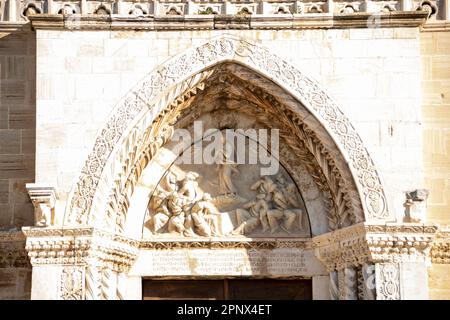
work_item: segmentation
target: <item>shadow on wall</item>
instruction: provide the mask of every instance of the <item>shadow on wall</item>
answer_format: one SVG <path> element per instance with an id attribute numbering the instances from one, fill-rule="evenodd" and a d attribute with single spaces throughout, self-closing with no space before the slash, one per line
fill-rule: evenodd
<path id="1" fill-rule="evenodd" d="M 25 249 L 25 238 L 19 229 L 23 226 L 34 225 L 34 210 L 25 187 L 26 183 L 34 182 L 35 177 L 36 113 L 36 38 L 29 25 L 25 25 L 20 29 L 11 30 L 8 26 L 0 27 L 0 299 L 29 299 L 31 291 L 31 269 Z"/>
<path id="2" fill-rule="evenodd" d="M 19 228 L 26 225 L 32 225 L 34 220 L 33 207 L 24 185 L 34 181 L 35 173 L 36 115 L 36 43 L 35 33 L 31 31 L 28 24 L 23 29 L 11 32 L 4 32 L 0 27 L 0 230 L 4 229 Z"/>

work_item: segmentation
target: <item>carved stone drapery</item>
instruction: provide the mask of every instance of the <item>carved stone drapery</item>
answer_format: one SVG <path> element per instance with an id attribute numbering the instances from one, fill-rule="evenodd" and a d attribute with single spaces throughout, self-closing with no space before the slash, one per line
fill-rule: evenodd
<path id="1" fill-rule="evenodd" d="M 84 166 L 79 180 L 69 200 L 67 222 L 73 224 L 89 224 L 93 219 L 92 207 L 96 191 L 104 178 L 106 165 L 112 165 L 109 160 L 117 149 L 117 145 L 130 134 L 131 125 L 145 114 L 149 114 L 156 118 L 162 111 L 159 101 L 168 94 L 164 90 L 194 77 L 210 67 L 223 61 L 232 60 L 248 66 L 262 75 L 271 79 L 297 99 L 317 118 L 330 133 L 348 161 L 362 199 L 366 220 L 387 219 L 391 218 L 382 186 L 375 167 L 360 138 L 349 121 L 335 104 L 319 86 L 286 62 L 272 54 L 266 49 L 244 40 L 239 40 L 226 36 L 209 42 L 199 47 L 191 49 L 165 63 L 147 77 L 118 105 L 100 136 L 97 137 L 94 148 Z"/>

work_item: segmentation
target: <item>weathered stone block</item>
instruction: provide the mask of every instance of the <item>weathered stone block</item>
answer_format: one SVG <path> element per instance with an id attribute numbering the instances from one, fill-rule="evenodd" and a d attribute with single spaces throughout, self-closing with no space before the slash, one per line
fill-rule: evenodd
<path id="1" fill-rule="evenodd" d="M 0 155 L 0 179 L 21 178 L 25 178 L 32 177 L 34 173 L 34 156 L 18 155 Z"/>
<path id="2" fill-rule="evenodd" d="M 0 130 L 0 154 L 15 154 L 20 153 L 21 145 L 21 134 L 20 130 Z"/>
<path id="3" fill-rule="evenodd" d="M 5 179 L 6 180 L 0 180 L 0 204 L 5 204 L 9 203 L 9 181 Z"/>

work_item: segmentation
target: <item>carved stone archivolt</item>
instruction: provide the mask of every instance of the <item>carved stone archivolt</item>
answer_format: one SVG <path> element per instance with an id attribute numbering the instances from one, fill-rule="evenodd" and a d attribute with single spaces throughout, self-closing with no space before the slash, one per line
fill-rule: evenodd
<path id="1" fill-rule="evenodd" d="M 265 49 L 248 42 L 227 37 L 222 37 L 197 48 L 191 49 L 167 62 L 150 75 L 127 96 L 117 108 L 97 139 L 93 150 L 84 166 L 80 179 L 69 200 L 66 223 L 87 224 L 103 220 L 98 214 L 108 205 L 100 203 L 98 199 L 105 198 L 104 190 L 114 190 L 118 176 L 121 185 L 110 195 L 113 205 L 128 206 L 126 198 L 133 189 L 131 180 L 136 180 L 142 167 L 151 159 L 153 153 L 164 144 L 165 134 L 171 135 L 166 124 L 176 120 L 176 112 L 170 117 L 172 108 L 189 105 L 189 92 L 200 85 L 213 73 L 205 71 L 211 66 L 225 60 L 234 60 L 250 67 L 265 77 L 270 78 L 305 106 L 327 129 L 340 149 L 344 151 L 344 157 L 348 162 L 361 198 L 365 219 L 386 219 L 390 217 L 387 208 L 384 193 L 374 165 L 355 130 L 336 105 L 317 85 L 294 68 Z M 123 150 L 119 145 L 130 146 L 121 161 L 124 165 L 117 167 L 116 156 Z M 130 139 L 141 142 L 143 137 L 156 143 L 144 144 L 129 144 L 125 142 Z M 114 167 L 123 168 L 125 164 L 130 170 L 124 174 L 114 173 Z M 122 223 L 123 217 L 113 217 L 111 223 L 115 226 Z M 342 207 L 338 196 L 334 195 L 335 206 Z M 147 145 L 146 152 L 136 152 L 141 145 Z M 163 92 L 168 87 L 173 87 L 177 92 Z M 357 223 L 360 218 L 353 218 Z M 112 212 L 118 210 L 114 206 Z M 129 188 L 126 192 L 122 187 Z M 141 123 L 136 127 L 131 125 Z"/>

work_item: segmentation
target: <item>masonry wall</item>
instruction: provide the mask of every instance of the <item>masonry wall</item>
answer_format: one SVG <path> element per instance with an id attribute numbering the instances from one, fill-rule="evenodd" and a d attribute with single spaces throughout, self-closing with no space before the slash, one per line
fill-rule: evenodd
<path id="1" fill-rule="evenodd" d="M 26 191 L 25 184 L 34 181 L 35 166 L 35 71 L 35 34 L 29 31 L 2 32 L 0 28 L 0 228 L 11 228 L 34 224 L 33 207 Z"/>
<path id="2" fill-rule="evenodd" d="M 9 32 L 5 32 L 0 29 L 0 253 L 0 299 L 29 299 L 31 291 L 31 269 L 24 248 L 25 244 L 24 237 L 20 232 L 13 232 L 25 225 L 32 225 L 34 221 L 34 210 L 25 188 L 25 184 L 34 181 L 35 166 L 35 77 L 36 72 L 35 53 L 35 34 L 29 30 Z"/>
<path id="3" fill-rule="evenodd" d="M 450 226 L 450 31 L 421 33 L 422 75 L 423 104 L 422 108 L 424 145 L 423 149 L 425 186 L 430 190 L 430 196 L 428 200 L 428 220 L 443 226 Z M 429 276 L 430 298 L 435 299 L 450 299 L 450 265 L 432 265 L 429 269 Z"/>

